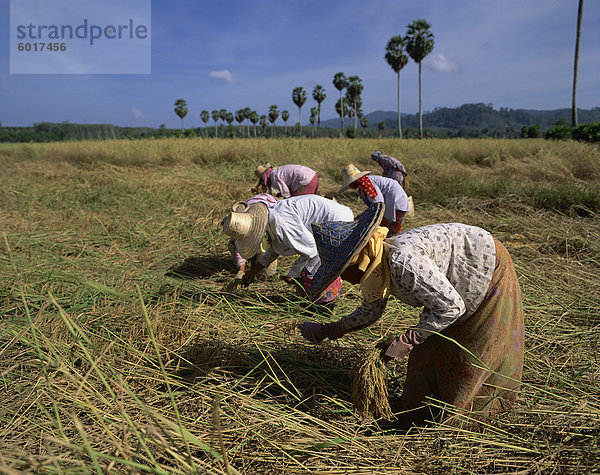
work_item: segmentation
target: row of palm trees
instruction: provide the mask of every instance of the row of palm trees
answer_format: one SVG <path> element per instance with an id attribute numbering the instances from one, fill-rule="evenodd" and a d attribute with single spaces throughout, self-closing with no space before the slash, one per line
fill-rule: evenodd
<path id="1" fill-rule="evenodd" d="M 254 128 L 254 136 L 257 137 L 257 125 L 265 130 L 269 121 L 271 125 L 271 136 L 274 136 L 274 126 L 280 115 L 285 125 L 285 131 L 287 135 L 287 122 L 291 116 L 288 110 L 280 111 L 277 105 L 271 105 L 266 115 L 260 115 L 255 111 L 248 107 L 240 109 L 233 113 L 224 109 L 208 111 L 203 109 L 199 116 L 206 126 L 211 117 L 215 124 L 215 137 L 217 137 L 219 121 L 230 125 L 236 120 L 243 131 L 244 123 L 247 119 L 247 136 L 250 136 L 250 122 Z M 341 133 L 343 133 L 343 115 L 354 117 L 355 113 L 362 118 L 362 101 L 360 97 L 363 87 L 359 76 L 352 76 L 346 79 L 343 73 L 337 73 L 334 77 L 334 84 L 341 94 L 343 89 L 347 89 L 346 98 L 341 98 L 336 105 L 336 109 L 342 118 L 342 124 Z M 317 105 L 311 108 L 311 113 L 309 120 L 312 125 L 320 129 L 321 115 L 321 105 L 327 96 L 325 88 L 319 84 L 313 88 L 312 96 Z M 302 135 L 302 108 L 308 99 L 304 87 L 295 87 L 292 92 L 292 101 L 298 108 L 299 119 L 298 124 L 299 135 Z M 184 119 L 188 113 L 187 102 L 183 99 L 177 99 L 174 111 L 181 119 L 181 130 L 184 131 Z M 360 123 L 364 127 L 368 127 L 368 120 Z M 346 102 L 350 105 L 345 106 Z"/>
<path id="2" fill-rule="evenodd" d="M 423 137 L 422 122 L 422 74 L 421 65 L 424 58 L 434 49 L 434 36 L 431 32 L 429 23 L 423 18 L 408 24 L 406 34 L 393 36 L 388 42 L 386 47 L 385 60 L 397 74 L 398 128 L 398 136 L 402 138 L 400 99 L 400 71 L 407 65 L 409 56 L 418 64 L 419 72 L 419 138 Z M 362 93 L 364 88 L 361 78 L 355 75 L 347 77 L 342 71 L 333 76 L 333 85 L 339 92 L 339 98 L 336 102 L 335 109 L 340 118 L 340 136 L 344 135 L 344 118 L 348 116 L 355 131 L 360 126 L 364 128 L 368 127 L 368 121 L 364 116 L 362 109 Z M 271 105 L 266 115 L 261 115 L 247 107 L 233 113 L 223 109 L 210 111 L 204 110 L 199 115 L 205 126 L 212 117 L 215 125 L 215 138 L 218 134 L 218 121 L 231 125 L 235 119 L 242 128 L 247 119 L 247 135 L 250 136 L 250 122 L 254 128 L 254 136 L 257 136 L 257 124 L 265 130 L 269 121 L 271 125 L 271 136 L 273 136 L 275 123 L 280 116 L 284 122 L 287 135 L 287 122 L 290 116 L 289 111 L 285 110 L 280 112 L 277 105 Z M 325 88 L 319 84 L 313 88 L 312 96 L 317 105 L 311 108 L 310 122 L 313 126 L 313 135 L 315 122 L 320 129 L 321 119 L 321 107 L 327 96 Z M 292 92 L 292 101 L 298 107 L 299 123 L 299 135 L 302 135 L 302 108 L 308 99 L 304 87 L 295 87 Z M 180 117 L 182 132 L 184 127 L 183 119 L 189 113 L 185 99 L 178 99 L 175 103 L 175 113 Z"/>

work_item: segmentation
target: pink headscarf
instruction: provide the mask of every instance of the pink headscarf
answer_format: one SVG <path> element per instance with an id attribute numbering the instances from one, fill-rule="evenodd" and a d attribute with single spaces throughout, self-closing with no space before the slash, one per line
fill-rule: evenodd
<path id="1" fill-rule="evenodd" d="M 269 186 L 269 182 L 271 175 L 273 171 L 273 167 L 269 167 L 264 173 L 261 179 L 262 179 L 263 185 L 267 187 Z"/>

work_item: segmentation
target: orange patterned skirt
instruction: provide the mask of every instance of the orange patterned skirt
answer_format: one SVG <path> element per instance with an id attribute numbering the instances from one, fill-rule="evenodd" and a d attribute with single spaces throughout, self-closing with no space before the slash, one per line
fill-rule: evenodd
<path id="1" fill-rule="evenodd" d="M 452 407 L 449 412 L 459 414 L 464 411 L 475 411 L 481 415 L 488 415 L 507 408 L 515 400 L 522 376 L 524 357 L 524 318 L 521 291 L 511 258 L 505 247 L 494 238 L 496 249 L 496 265 L 490 286 L 483 301 L 473 315 L 463 323 L 450 326 L 441 332 L 446 338 L 434 334 L 412 350 L 409 357 L 407 373 L 403 393 L 396 406 L 401 412 L 397 414 L 401 423 L 420 424 L 433 417 L 439 416 L 441 410 L 431 405 L 432 399 L 439 402 L 434 405 L 448 405 Z M 466 348 L 480 360 L 478 361 L 454 342 Z"/>

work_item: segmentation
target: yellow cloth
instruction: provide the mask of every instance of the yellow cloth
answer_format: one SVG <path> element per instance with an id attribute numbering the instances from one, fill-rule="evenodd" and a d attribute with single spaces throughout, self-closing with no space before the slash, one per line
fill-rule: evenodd
<path id="1" fill-rule="evenodd" d="M 382 299 L 388 296 L 390 283 L 390 273 L 389 266 L 384 255 L 384 244 L 383 242 L 387 235 L 389 229 L 380 226 L 371 237 L 367 244 L 363 248 L 358 255 L 353 258 L 349 265 L 358 265 L 358 270 L 365 272 L 360 281 L 363 298 L 366 302 L 371 302 Z"/>

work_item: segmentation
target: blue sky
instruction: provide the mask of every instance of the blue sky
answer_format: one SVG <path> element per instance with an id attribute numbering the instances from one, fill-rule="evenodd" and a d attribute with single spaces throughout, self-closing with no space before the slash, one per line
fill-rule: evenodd
<path id="1" fill-rule="evenodd" d="M 577 0 L 271 0 L 151 1 L 152 74 L 56 75 L 9 75 L 9 0 L 0 0 L 0 122 L 5 126 L 31 125 L 36 122 L 110 123 L 127 126 L 158 126 L 179 127 L 180 121 L 173 111 L 175 99 L 185 98 L 189 109 L 185 127 L 201 126 L 200 110 L 251 108 L 264 115 L 272 103 L 290 111 L 290 124 L 298 120 L 298 110 L 290 98 L 294 87 L 303 86 L 309 98 L 303 109 L 303 123 L 314 103 L 310 93 L 316 84 L 323 84 L 328 96 L 323 104 L 322 119 L 336 117 L 334 105 L 339 94 L 331 82 L 336 71 L 363 78 L 363 110 L 396 110 L 396 75 L 382 58 L 389 37 L 405 33 L 407 24 L 422 17 L 430 23 L 436 46 L 423 65 L 423 111 L 478 102 L 491 103 L 497 108 L 551 109 L 570 108 L 577 11 Z M 577 102 L 584 109 L 600 106 L 600 0 L 587 0 L 584 5 Z M 418 111 L 418 67 L 411 61 L 401 72 L 401 110 L 407 114 Z"/>

